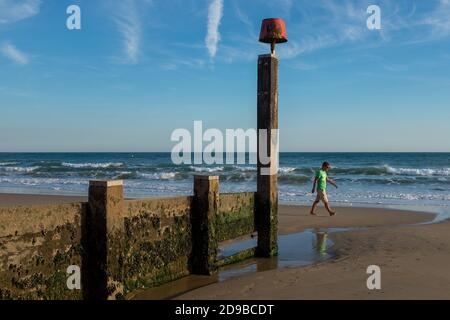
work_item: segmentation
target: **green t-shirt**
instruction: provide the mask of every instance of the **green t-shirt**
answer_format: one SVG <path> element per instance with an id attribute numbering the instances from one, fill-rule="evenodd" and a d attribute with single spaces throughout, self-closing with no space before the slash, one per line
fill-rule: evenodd
<path id="1" fill-rule="evenodd" d="M 327 184 L 327 175 L 326 171 L 322 170 L 317 171 L 316 176 L 317 179 L 318 177 L 317 190 L 326 190 Z"/>

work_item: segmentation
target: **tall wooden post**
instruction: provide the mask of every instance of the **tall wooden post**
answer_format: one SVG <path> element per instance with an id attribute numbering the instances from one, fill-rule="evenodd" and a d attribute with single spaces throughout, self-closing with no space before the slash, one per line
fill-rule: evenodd
<path id="1" fill-rule="evenodd" d="M 258 241 L 256 255 L 262 257 L 268 257 L 277 255 L 278 251 L 277 239 L 278 209 L 278 190 L 277 186 L 278 152 L 278 60 L 276 56 L 272 54 L 260 55 L 258 59 L 258 83 L 257 88 L 258 92 L 257 103 L 258 152 L 257 173 L 257 185 L 255 218 L 256 226 L 258 233 Z"/>

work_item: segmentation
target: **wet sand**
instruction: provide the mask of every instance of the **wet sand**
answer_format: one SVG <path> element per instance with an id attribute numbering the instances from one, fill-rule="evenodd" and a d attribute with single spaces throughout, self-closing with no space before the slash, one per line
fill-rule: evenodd
<path id="1" fill-rule="evenodd" d="M 321 217 L 308 216 L 307 208 L 282 206 L 280 212 L 280 233 L 292 232 L 311 227 L 370 227 L 368 229 L 334 233 L 330 235 L 334 243 L 333 250 L 338 255 L 336 259 L 307 267 L 295 268 L 281 268 L 250 274 L 200 288 L 178 296 L 177 299 L 450 299 L 450 221 L 437 224 L 409 225 L 427 221 L 435 215 L 411 212 L 377 209 L 339 208 L 339 215 L 332 218 L 326 217 L 323 208 L 320 212 Z M 367 277 L 366 270 L 369 265 L 378 265 L 381 269 L 381 290 L 368 290 L 366 286 Z"/>
<path id="2" fill-rule="evenodd" d="M 430 221 L 436 216 L 433 214 L 377 208 L 356 208 L 352 207 L 338 208 L 338 215 L 330 218 L 323 208 L 319 208 L 317 217 L 309 215 L 309 208 L 300 206 L 280 206 L 279 216 L 280 252 L 280 259 L 251 259 L 241 263 L 223 268 L 218 275 L 210 277 L 202 276 L 190 276 L 159 287 L 135 292 L 127 298 L 143 300 L 167 298 L 184 299 L 326 299 L 366 299 L 366 268 L 371 264 L 377 264 L 371 260 L 360 260 L 365 252 L 374 249 L 375 243 L 379 247 L 377 253 L 380 257 L 378 264 L 382 269 L 383 280 L 386 263 L 382 253 L 384 248 L 389 252 L 388 260 L 395 256 L 390 252 L 394 249 L 404 251 L 404 245 L 396 248 L 395 241 L 384 242 L 378 239 L 378 234 L 371 236 L 373 231 L 403 229 L 405 225 L 417 224 Z M 333 228 L 364 228 L 364 230 L 341 233 L 327 233 L 334 243 L 330 251 L 334 254 L 335 258 L 306 267 L 295 266 L 296 262 L 283 260 L 281 249 L 282 239 L 285 235 L 300 235 L 299 233 L 308 233 L 315 239 L 314 232 L 304 230 L 315 230 L 326 231 Z M 284 253 L 295 259 L 296 251 L 304 251 L 306 247 L 312 250 L 311 239 L 299 241 L 303 237 L 293 237 L 295 243 L 284 244 Z M 358 236 L 347 241 L 344 235 L 358 234 Z M 303 259 L 312 257 L 311 253 L 301 255 Z M 413 284 L 415 282 L 413 273 L 409 278 Z M 303 246 L 295 251 L 295 245 Z M 406 266 L 411 262 L 405 260 Z M 340 290 L 347 291 L 347 295 Z M 287 261 L 289 267 L 285 267 Z"/>
<path id="3" fill-rule="evenodd" d="M 319 207 L 317 211 L 318 216 L 311 216 L 309 213 L 309 207 L 299 206 L 289 206 L 281 205 L 279 211 L 279 234 L 285 234 L 302 231 L 311 228 L 346 228 L 369 227 L 392 226 L 399 225 L 414 224 L 427 221 L 434 218 L 434 214 L 423 213 L 419 212 L 378 208 L 339 207 L 332 208 L 338 212 L 335 217 L 330 217 L 323 207 Z"/>

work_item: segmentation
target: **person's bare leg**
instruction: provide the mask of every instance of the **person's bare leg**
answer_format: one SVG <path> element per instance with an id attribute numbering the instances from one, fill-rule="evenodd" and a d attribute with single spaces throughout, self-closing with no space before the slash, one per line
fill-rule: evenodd
<path id="1" fill-rule="evenodd" d="M 316 215 L 315 210 L 317 206 L 319 203 L 319 201 L 315 200 L 313 204 L 310 212 L 311 215 Z"/>
<path id="2" fill-rule="evenodd" d="M 328 202 L 324 202 L 325 207 L 328 212 L 329 212 L 330 216 L 333 216 L 337 213 L 334 211 L 332 211 L 330 207 Z"/>

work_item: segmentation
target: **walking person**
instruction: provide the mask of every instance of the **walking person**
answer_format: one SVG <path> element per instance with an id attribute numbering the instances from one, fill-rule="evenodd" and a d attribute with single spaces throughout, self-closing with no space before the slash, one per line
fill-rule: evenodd
<path id="1" fill-rule="evenodd" d="M 331 209 L 329 203 L 327 193 L 326 194 L 327 182 L 328 182 L 335 187 L 338 188 L 334 180 L 328 177 L 327 172 L 332 168 L 328 162 L 323 162 L 321 169 L 317 171 L 314 181 L 312 192 L 314 194 L 315 191 L 317 191 L 317 195 L 310 212 L 311 215 L 316 215 L 315 210 L 321 200 L 324 204 L 324 205 L 330 216 L 333 216 L 337 213 Z"/>

